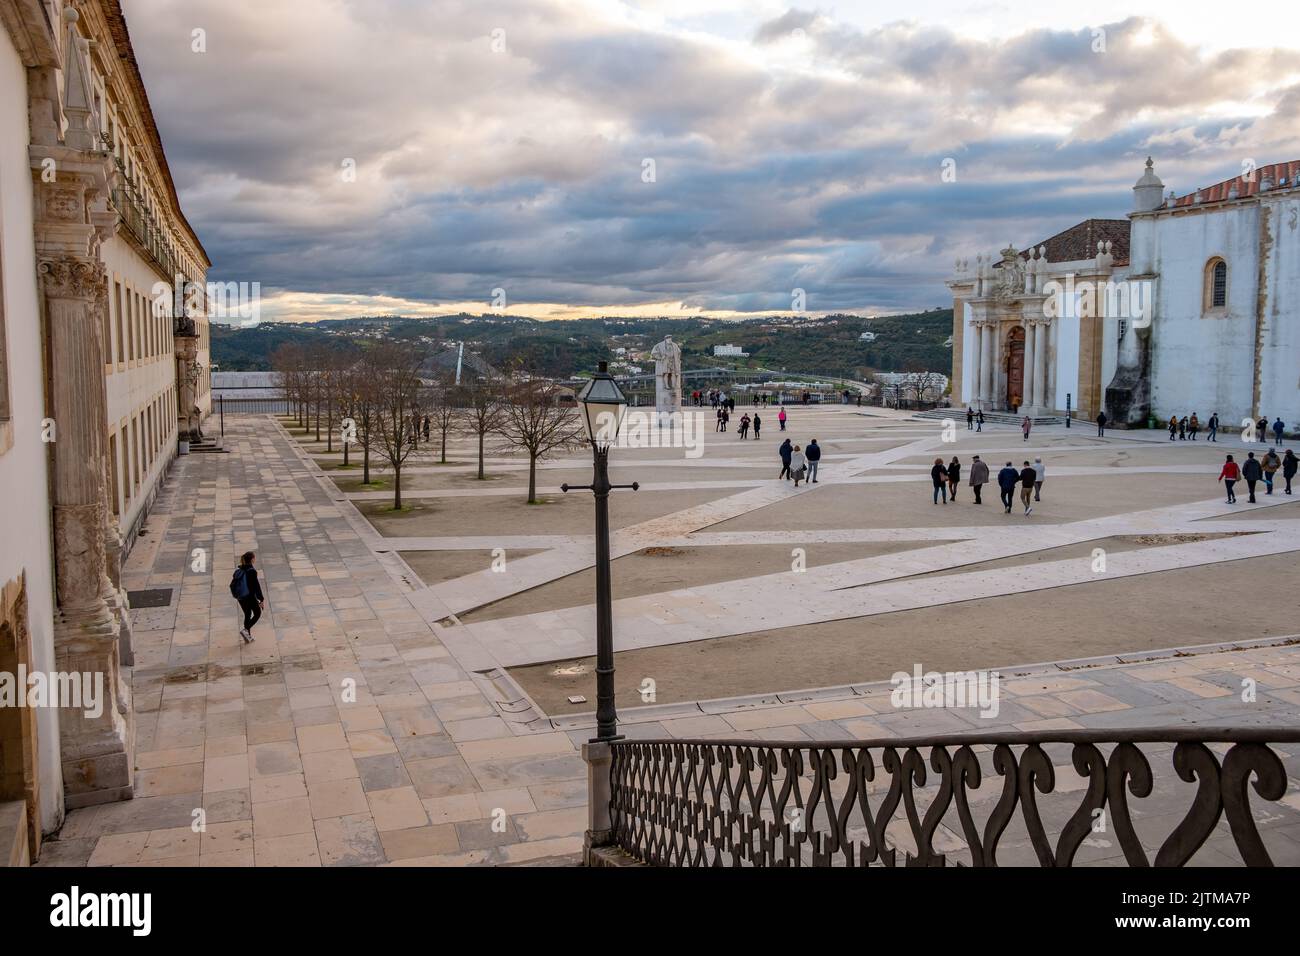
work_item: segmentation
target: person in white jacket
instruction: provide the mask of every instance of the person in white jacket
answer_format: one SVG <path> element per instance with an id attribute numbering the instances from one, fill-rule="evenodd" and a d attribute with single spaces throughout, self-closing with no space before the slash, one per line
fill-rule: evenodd
<path id="1" fill-rule="evenodd" d="M 798 487 L 799 483 L 806 475 L 806 457 L 799 445 L 795 445 L 793 449 L 790 468 L 791 473 L 794 479 L 795 487 Z"/>
<path id="2" fill-rule="evenodd" d="M 1041 501 L 1040 497 L 1041 489 L 1045 480 L 1045 466 L 1040 457 L 1035 457 L 1033 467 L 1036 474 L 1034 488 L 1035 495 L 1034 501 Z"/>

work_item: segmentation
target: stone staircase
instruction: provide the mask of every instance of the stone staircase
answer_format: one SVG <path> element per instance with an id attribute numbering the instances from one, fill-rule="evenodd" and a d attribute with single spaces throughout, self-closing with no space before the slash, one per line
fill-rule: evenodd
<path id="1" fill-rule="evenodd" d="M 965 410 L 957 408 L 937 408 L 931 410 L 914 413 L 914 417 L 939 420 L 952 419 L 965 426 Z M 985 424 L 994 423 L 1020 425 L 1024 417 L 1015 413 L 1007 412 L 984 412 Z M 1049 415 L 1047 416 L 1031 416 L 1031 424 L 1036 425 L 1064 425 L 1065 416 Z M 1076 425 L 1083 424 L 1076 417 L 1072 423 Z"/>

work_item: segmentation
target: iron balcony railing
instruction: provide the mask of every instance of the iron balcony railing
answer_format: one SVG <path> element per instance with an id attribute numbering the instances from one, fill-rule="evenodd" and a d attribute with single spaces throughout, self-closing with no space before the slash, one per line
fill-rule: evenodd
<path id="1" fill-rule="evenodd" d="M 1287 759 L 1300 747 L 1272 749 L 1279 744 L 1300 744 L 1300 729 L 1231 729 L 1190 727 L 1108 732 L 1090 730 L 840 742 L 762 742 L 750 740 L 638 740 L 613 742 L 610 749 L 610 818 L 612 843 L 639 862 L 663 866 L 919 866 L 1076 865 L 1183 866 L 1204 846 L 1213 861 L 1273 866 L 1251 807 L 1251 789 L 1265 801 L 1281 801 L 1288 789 Z M 1258 812 L 1271 833 L 1300 824 L 1300 810 L 1277 802 Z M 1274 849 L 1300 863 L 1300 843 L 1278 833 Z"/>
<path id="2" fill-rule="evenodd" d="M 168 245 L 166 232 L 160 225 L 126 175 L 125 168 L 121 160 L 115 157 L 115 162 L 119 169 L 118 184 L 111 191 L 111 200 L 125 227 L 170 283 L 179 273 L 179 261 Z"/>

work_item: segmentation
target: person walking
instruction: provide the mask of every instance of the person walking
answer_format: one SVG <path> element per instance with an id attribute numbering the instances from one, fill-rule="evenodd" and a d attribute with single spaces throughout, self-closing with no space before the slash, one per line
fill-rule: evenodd
<path id="1" fill-rule="evenodd" d="M 1292 495 L 1292 480 L 1295 478 L 1300 461 L 1295 454 L 1293 450 L 1287 449 L 1283 458 L 1282 467 L 1282 471 L 1285 482 L 1285 494 Z"/>
<path id="2" fill-rule="evenodd" d="M 1256 436 L 1255 440 L 1263 443 L 1267 443 L 1268 439 L 1269 424 L 1267 416 L 1261 416 L 1256 425 Z"/>
<path id="3" fill-rule="evenodd" d="M 717 407 L 715 414 L 716 423 L 715 424 L 715 432 L 720 432 L 723 430 L 722 425 L 722 421 L 723 411 L 721 407 Z"/>
<path id="4" fill-rule="evenodd" d="M 947 504 L 947 473 L 942 458 L 936 458 L 932 467 L 931 472 L 933 491 L 933 503 L 938 504 L 942 494 L 944 504 Z"/>
<path id="5" fill-rule="evenodd" d="M 981 460 L 979 456 L 975 455 L 972 463 L 969 482 L 974 491 L 974 503 L 982 505 L 981 492 L 982 486 L 989 481 L 989 467 Z"/>
<path id="6" fill-rule="evenodd" d="M 1098 413 L 1096 421 L 1098 428 L 1098 437 L 1105 437 L 1105 430 L 1108 420 L 1104 410 Z"/>
<path id="7" fill-rule="evenodd" d="M 968 406 L 966 413 L 966 421 L 968 430 L 973 430 L 975 414 L 972 408 Z"/>
<path id="8" fill-rule="evenodd" d="M 808 476 L 810 483 L 817 483 L 817 477 L 821 452 L 817 439 L 813 438 L 805 450 L 805 454 L 808 464 Z"/>
<path id="9" fill-rule="evenodd" d="M 792 452 L 790 468 L 795 487 L 799 486 L 800 481 L 806 477 L 806 456 L 799 445 L 794 445 Z"/>
<path id="10" fill-rule="evenodd" d="M 1028 442 L 1032 425 L 1030 418 L 1026 414 L 1023 418 L 1021 425 L 1023 436 L 1023 440 Z"/>
<path id="11" fill-rule="evenodd" d="M 729 422 L 730 413 L 724 405 L 721 412 L 721 431 L 725 433 Z"/>
<path id="12" fill-rule="evenodd" d="M 786 430 L 787 416 L 786 412 L 783 406 L 782 406 L 778 414 L 779 430 L 784 431 Z"/>
<path id="13" fill-rule="evenodd" d="M 1282 463 L 1275 450 L 1270 448 L 1264 457 L 1261 463 L 1266 490 L 1265 494 L 1271 496 L 1273 493 L 1274 477 L 1276 472 L 1281 468 Z"/>
<path id="14" fill-rule="evenodd" d="M 1041 501 L 1041 489 L 1045 479 L 1045 466 L 1042 461 L 1041 457 L 1035 457 L 1033 467 L 1035 472 L 1034 491 L 1034 501 Z"/>
<path id="15" fill-rule="evenodd" d="M 977 425 L 976 430 L 978 432 L 982 432 L 982 426 L 985 422 L 985 417 L 982 409 L 976 413 L 976 421 Z"/>
<path id="16" fill-rule="evenodd" d="M 1197 414 L 1194 412 L 1191 417 L 1189 423 L 1188 428 L 1191 440 L 1195 441 L 1200 428 L 1200 423 Z"/>
<path id="17" fill-rule="evenodd" d="M 237 601 L 242 613 L 242 621 L 238 634 L 245 643 L 250 643 L 254 640 L 251 630 L 260 618 L 265 605 L 265 600 L 255 568 L 256 554 L 252 550 L 242 555 L 239 566 L 235 569 L 230 586 L 231 592 Z"/>
<path id="18" fill-rule="evenodd" d="M 1011 513 L 1014 500 L 1015 488 L 1019 480 L 1019 473 L 1014 467 L 1010 460 L 998 474 L 998 481 L 1000 489 L 1000 497 L 1006 513 Z"/>
<path id="19" fill-rule="evenodd" d="M 1255 459 L 1253 452 L 1248 452 L 1248 457 L 1241 467 L 1241 473 L 1248 486 L 1249 498 L 1249 503 L 1256 503 L 1255 491 L 1257 482 L 1262 478 L 1263 471 L 1259 461 Z"/>
<path id="20" fill-rule="evenodd" d="M 760 436 L 761 419 L 757 412 L 756 412 L 753 417 L 752 423 L 754 435 L 754 440 L 759 440 Z"/>
<path id="21" fill-rule="evenodd" d="M 1024 513 L 1027 517 L 1033 510 L 1030 501 L 1032 495 L 1037 474 L 1030 462 L 1025 461 L 1019 475 L 1021 489 L 1020 498 L 1025 509 Z"/>
<path id="22" fill-rule="evenodd" d="M 1226 503 L 1236 503 L 1234 489 L 1235 483 L 1241 478 L 1241 470 L 1234 460 L 1233 455 L 1228 454 L 1218 479 L 1225 483 L 1227 498 Z"/>
<path id="23" fill-rule="evenodd" d="M 1171 416 L 1168 423 L 1168 427 L 1169 441 L 1175 441 L 1176 437 L 1178 421 L 1176 416 Z"/>
<path id="24" fill-rule="evenodd" d="M 946 472 L 948 485 L 949 497 L 954 503 L 956 499 L 956 491 L 961 479 L 961 464 L 957 455 L 953 457 L 947 468 Z"/>
<path id="25" fill-rule="evenodd" d="M 1279 416 L 1274 422 L 1272 428 L 1275 438 L 1275 445 L 1280 447 L 1283 442 L 1285 425 Z"/>
<path id="26" fill-rule="evenodd" d="M 1188 419 L 1185 415 L 1178 421 L 1178 440 L 1182 441 L 1186 439 L 1186 435 Z"/>
<path id="27" fill-rule="evenodd" d="M 738 432 L 740 440 L 745 440 L 751 423 L 751 420 L 748 414 L 743 414 L 739 422 Z"/>
<path id="28" fill-rule="evenodd" d="M 1208 428 L 1207 441 L 1217 443 L 1217 433 L 1219 426 L 1219 418 L 1216 411 L 1212 415 L 1208 423 Z"/>
<path id="29" fill-rule="evenodd" d="M 779 447 L 778 453 L 782 461 L 782 470 L 778 477 L 779 479 L 784 478 L 788 480 L 791 476 L 790 471 L 793 449 L 791 441 L 788 437 Z"/>

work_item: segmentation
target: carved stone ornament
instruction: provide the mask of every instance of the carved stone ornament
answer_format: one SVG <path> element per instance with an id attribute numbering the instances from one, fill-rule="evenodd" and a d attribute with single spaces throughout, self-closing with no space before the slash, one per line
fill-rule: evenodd
<path id="1" fill-rule="evenodd" d="M 103 289 L 106 279 L 106 269 L 99 260 L 65 257 L 57 259 L 42 259 L 38 267 L 47 295 L 57 298 L 96 298 Z"/>

